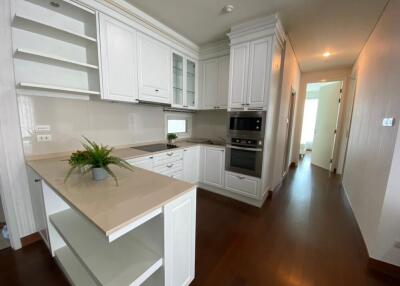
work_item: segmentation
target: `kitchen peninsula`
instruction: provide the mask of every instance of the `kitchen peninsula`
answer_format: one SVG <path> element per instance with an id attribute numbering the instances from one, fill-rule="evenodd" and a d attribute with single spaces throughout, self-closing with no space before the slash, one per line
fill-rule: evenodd
<path id="1" fill-rule="evenodd" d="M 196 186 L 179 180 L 140 168 L 134 167 L 132 172 L 118 167 L 112 168 L 119 180 L 119 186 L 110 178 L 104 181 L 93 181 L 89 175 L 83 176 L 75 172 L 66 183 L 63 182 L 69 165 L 64 157 L 53 158 L 29 161 L 30 188 L 35 205 L 42 208 L 35 208 L 35 218 L 41 235 L 67 277 L 73 285 L 188 285 L 194 277 L 195 228 L 196 214 Z"/>

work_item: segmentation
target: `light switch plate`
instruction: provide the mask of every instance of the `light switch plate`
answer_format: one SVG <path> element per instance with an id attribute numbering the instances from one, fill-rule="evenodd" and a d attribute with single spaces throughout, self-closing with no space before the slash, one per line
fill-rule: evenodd
<path id="1" fill-rule="evenodd" d="M 37 132 L 50 132 L 51 130 L 50 125 L 36 125 L 34 129 L 36 133 Z"/>
<path id="2" fill-rule="evenodd" d="M 382 121 L 382 126 L 387 127 L 392 127 L 394 125 L 395 119 L 394 117 L 387 117 L 389 118 L 384 118 Z"/>

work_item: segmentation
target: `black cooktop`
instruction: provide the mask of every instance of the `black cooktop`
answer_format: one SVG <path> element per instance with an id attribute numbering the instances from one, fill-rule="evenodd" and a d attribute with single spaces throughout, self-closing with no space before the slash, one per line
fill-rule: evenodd
<path id="1" fill-rule="evenodd" d="M 133 149 L 137 149 L 143 151 L 152 152 L 156 152 L 171 149 L 177 148 L 177 146 L 176 145 L 164 144 L 150 144 L 152 145 L 147 145 L 132 147 Z"/>

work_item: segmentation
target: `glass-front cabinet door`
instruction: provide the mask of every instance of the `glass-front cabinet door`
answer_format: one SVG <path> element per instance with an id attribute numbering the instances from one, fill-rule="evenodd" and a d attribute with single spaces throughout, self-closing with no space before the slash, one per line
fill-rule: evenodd
<path id="1" fill-rule="evenodd" d="M 183 106 L 184 102 L 184 82 L 183 78 L 184 72 L 184 64 L 183 66 L 184 61 L 183 57 L 174 53 L 173 56 L 173 104 L 177 106 Z"/>
<path id="2" fill-rule="evenodd" d="M 176 53 L 173 53 L 173 106 L 181 108 L 196 108 L 197 104 L 197 64 L 196 62 Z"/>
<path id="3" fill-rule="evenodd" d="M 187 86 L 186 87 L 186 97 L 187 101 L 186 104 L 187 106 L 192 108 L 196 107 L 196 63 L 190 60 L 187 60 L 186 82 Z"/>

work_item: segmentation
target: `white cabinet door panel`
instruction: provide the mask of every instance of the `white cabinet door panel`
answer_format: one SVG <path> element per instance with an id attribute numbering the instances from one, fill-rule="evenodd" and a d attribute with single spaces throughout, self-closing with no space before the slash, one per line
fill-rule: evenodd
<path id="1" fill-rule="evenodd" d="M 218 78 L 219 70 L 218 59 L 212 59 L 214 60 L 205 61 L 203 64 L 203 86 L 202 93 L 203 99 L 203 108 L 208 109 L 213 109 L 217 106 L 218 90 Z"/>
<path id="2" fill-rule="evenodd" d="M 243 107 L 246 102 L 247 81 L 248 65 L 249 43 L 246 43 L 231 47 L 230 63 L 229 86 L 229 107 L 238 108 Z"/>
<path id="3" fill-rule="evenodd" d="M 111 100 L 132 102 L 136 102 L 138 98 L 137 69 L 136 36 L 136 31 L 128 26 L 102 14 L 99 15 L 100 38 L 100 53 L 102 92 L 102 99 Z"/>
<path id="4" fill-rule="evenodd" d="M 229 79 L 229 63 L 230 59 L 228 55 L 223 57 L 219 58 L 219 65 L 218 86 L 218 92 L 217 105 L 221 108 L 226 108 L 228 105 L 228 101 Z"/>
<path id="5" fill-rule="evenodd" d="M 138 36 L 138 42 L 139 84 L 139 99 L 141 100 L 162 103 L 171 103 L 171 96 L 172 68 L 171 52 L 169 48 L 163 44 L 149 37 L 139 33 Z"/>
<path id="6" fill-rule="evenodd" d="M 127 160 L 128 163 L 136 167 L 152 171 L 154 166 L 154 160 L 153 156 L 149 156 L 151 157 L 144 157 L 135 159 Z"/>
<path id="7" fill-rule="evenodd" d="M 189 285 L 194 278 L 195 254 L 195 236 L 196 214 L 196 189 L 167 204 L 164 208 L 165 252 L 164 264 L 165 272 L 165 286 L 180 286 Z"/>
<path id="8" fill-rule="evenodd" d="M 224 187 L 224 183 L 225 161 L 225 150 L 220 148 L 208 147 L 204 147 L 203 169 L 203 179 L 204 183 L 215 186 L 220 187 Z"/>
<path id="9" fill-rule="evenodd" d="M 267 89 L 269 82 L 269 71 L 268 66 L 270 66 L 271 56 L 271 39 L 265 38 L 250 43 L 249 70 L 248 86 L 247 99 L 247 103 L 249 107 L 263 107 L 266 103 L 268 98 Z"/>
<path id="10" fill-rule="evenodd" d="M 183 168 L 184 172 L 183 177 L 184 180 L 190 183 L 195 184 L 199 182 L 200 160 L 200 146 L 184 149 L 183 158 Z"/>

